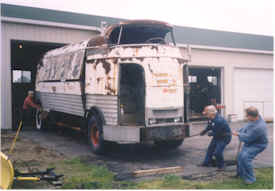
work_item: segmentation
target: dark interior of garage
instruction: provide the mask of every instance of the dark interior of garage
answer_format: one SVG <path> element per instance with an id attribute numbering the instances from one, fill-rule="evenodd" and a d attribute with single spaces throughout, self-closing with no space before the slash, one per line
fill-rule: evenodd
<path id="1" fill-rule="evenodd" d="M 34 90 L 35 83 L 36 67 L 41 58 L 42 58 L 43 54 L 49 50 L 60 47 L 66 45 L 64 44 L 53 43 L 37 42 L 29 41 L 11 40 L 11 66 L 12 88 L 12 122 L 12 126 L 14 130 L 17 127 L 18 123 L 21 118 L 22 110 L 22 106 L 25 98 L 29 90 Z"/>
<path id="2" fill-rule="evenodd" d="M 221 104 L 221 69 L 219 68 L 192 68 L 192 66 L 189 70 L 189 74 L 190 92 L 190 100 L 191 114 L 190 119 L 194 121 L 197 120 L 202 120 L 206 119 L 202 114 L 204 107 L 211 104 L 212 105 L 217 105 Z"/>

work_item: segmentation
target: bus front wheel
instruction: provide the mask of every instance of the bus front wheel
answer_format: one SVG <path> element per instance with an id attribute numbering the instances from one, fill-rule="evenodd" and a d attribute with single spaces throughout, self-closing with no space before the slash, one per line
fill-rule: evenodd
<path id="1" fill-rule="evenodd" d="M 95 116 L 91 116 L 91 117 L 88 122 L 88 141 L 91 147 L 93 152 L 96 154 L 103 154 L 104 152 L 104 142 L 102 126 L 99 121 Z"/>

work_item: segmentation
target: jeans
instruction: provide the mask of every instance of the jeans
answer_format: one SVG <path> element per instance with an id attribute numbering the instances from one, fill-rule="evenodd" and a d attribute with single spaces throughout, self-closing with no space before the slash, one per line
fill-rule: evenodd
<path id="1" fill-rule="evenodd" d="M 210 166 L 212 163 L 213 165 L 213 156 L 215 156 L 216 160 L 216 164 L 218 168 L 223 168 L 224 166 L 224 159 L 223 154 L 225 147 L 229 144 L 231 140 L 231 136 L 229 137 L 225 137 L 224 139 L 220 139 L 218 140 L 213 138 L 210 143 L 207 150 L 207 153 L 204 160 L 203 165 L 208 166 Z"/>
<path id="2" fill-rule="evenodd" d="M 23 125 L 29 124 L 34 125 L 35 123 L 35 117 L 36 109 L 32 108 L 28 109 L 23 109 L 23 116 L 22 121 L 23 119 Z"/>
<path id="3" fill-rule="evenodd" d="M 237 161 L 237 173 L 244 181 L 248 183 L 252 183 L 256 181 L 256 178 L 253 171 L 253 167 L 252 160 L 267 147 L 267 144 L 261 144 L 263 145 L 251 146 L 246 146 L 244 145 L 241 151 L 238 156 Z"/>

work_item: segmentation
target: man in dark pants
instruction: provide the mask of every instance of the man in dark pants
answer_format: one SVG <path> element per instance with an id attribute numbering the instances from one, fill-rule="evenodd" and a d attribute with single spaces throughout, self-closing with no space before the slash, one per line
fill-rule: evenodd
<path id="1" fill-rule="evenodd" d="M 261 117 L 259 114 L 258 110 L 254 107 L 251 106 L 245 110 L 247 119 L 248 119 L 248 123 L 242 128 L 238 131 L 240 132 L 234 131 L 232 133 L 233 135 L 238 136 L 239 140 L 244 143 L 243 147 L 241 151 L 238 155 L 237 162 L 237 176 L 241 177 L 245 182 L 247 184 L 251 184 L 255 182 L 256 178 L 253 172 L 253 167 L 252 160 L 260 153 L 264 150 L 265 150 L 268 144 L 267 131 L 266 123 L 265 122 Z"/>
<path id="2" fill-rule="evenodd" d="M 34 92 L 32 91 L 28 91 L 28 96 L 25 98 L 23 106 L 23 122 L 24 124 L 28 122 L 31 122 L 33 125 L 34 119 L 33 121 L 35 113 L 36 109 L 41 109 L 40 105 L 36 104 L 33 100 L 34 96 Z"/>
<path id="3" fill-rule="evenodd" d="M 201 132 L 200 135 L 204 135 L 209 131 L 208 135 L 213 137 L 208 147 L 206 156 L 205 157 L 204 161 L 201 166 L 212 166 L 213 164 L 213 156 L 215 156 L 216 160 L 216 165 L 219 171 L 220 170 L 224 170 L 225 165 L 224 162 L 223 152 L 225 148 L 230 142 L 232 137 L 231 132 L 231 130 L 228 124 L 224 118 L 217 113 L 217 109 L 212 105 L 210 105 L 205 107 L 203 114 L 206 115 L 209 120 L 206 129 Z"/>

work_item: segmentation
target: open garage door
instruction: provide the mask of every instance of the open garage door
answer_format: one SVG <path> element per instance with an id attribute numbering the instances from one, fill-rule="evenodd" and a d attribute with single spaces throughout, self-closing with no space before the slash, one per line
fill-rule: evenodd
<path id="1" fill-rule="evenodd" d="M 234 72 L 234 85 L 233 83 L 234 89 L 234 114 L 237 114 L 236 120 L 242 120 L 245 118 L 244 113 L 244 109 L 250 106 L 254 106 L 257 107 L 261 115 L 265 119 L 273 119 L 273 70 L 257 69 L 235 69 Z"/>
<path id="2" fill-rule="evenodd" d="M 16 128 L 21 117 L 22 107 L 24 100 L 27 95 L 28 90 L 34 90 L 35 82 L 36 68 L 37 64 L 42 57 L 45 52 L 51 49 L 57 48 L 65 45 L 64 44 L 37 42 L 28 41 L 12 40 L 11 43 L 11 69 L 12 75 L 11 73 L 12 79 L 12 126 L 14 130 Z"/>
<path id="3" fill-rule="evenodd" d="M 222 75 L 221 68 L 199 67 L 190 67 L 189 69 L 189 73 L 190 95 L 190 110 L 191 108 L 190 116 L 190 120 L 193 121 L 207 120 L 205 116 L 202 115 L 202 112 L 205 106 L 210 105 L 214 105 L 216 106 L 221 104 L 222 102 L 222 96 L 221 92 L 222 88 Z"/>

